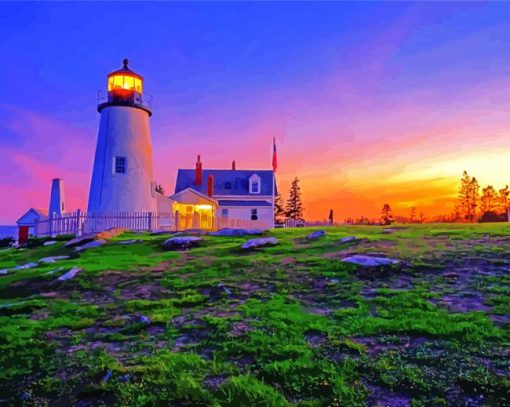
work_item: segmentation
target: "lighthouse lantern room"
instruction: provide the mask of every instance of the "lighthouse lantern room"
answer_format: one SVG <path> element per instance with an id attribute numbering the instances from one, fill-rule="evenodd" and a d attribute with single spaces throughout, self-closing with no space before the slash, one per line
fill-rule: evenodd
<path id="1" fill-rule="evenodd" d="M 143 93 L 143 78 L 128 67 L 128 60 L 124 59 L 122 68 L 111 73 L 107 76 L 108 96 L 99 100 L 97 110 L 101 114 L 94 163 L 89 195 L 88 212 L 97 213 L 155 211 L 157 206 L 153 176 L 153 165 L 149 118 L 152 114 L 150 102 L 147 95 Z"/>

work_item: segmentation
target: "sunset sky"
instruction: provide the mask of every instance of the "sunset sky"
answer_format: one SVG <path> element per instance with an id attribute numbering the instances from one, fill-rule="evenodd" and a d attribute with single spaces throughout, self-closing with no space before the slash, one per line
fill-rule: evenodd
<path id="1" fill-rule="evenodd" d="M 490 183 L 499 188 L 510 182 L 510 3 L 299 2 L 217 3 L 0 3 L 0 224 L 12 224 L 29 207 L 48 207 L 51 178 L 64 178 L 68 209 L 86 208 L 99 117 L 95 92 L 106 87 L 106 74 L 122 65 L 122 58 L 129 57 L 130 67 L 145 77 L 145 90 L 154 96 L 151 124 L 156 180 L 172 193 L 177 168 L 191 168 L 200 153 L 205 167 L 228 168 L 234 158 L 241 169 L 271 168 L 272 137 L 276 137 L 279 157 L 278 181 L 285 198 L 291 179 L 300 177 L 307 219 L 323 219 L 333 207 L 337 221 L 348 217 L 377 216 L 386 201 L 397 214 L 407 215 L 411 206 L 428 216 L 450 212 L 463 169 L 477 176 L 483 186 Z"/>

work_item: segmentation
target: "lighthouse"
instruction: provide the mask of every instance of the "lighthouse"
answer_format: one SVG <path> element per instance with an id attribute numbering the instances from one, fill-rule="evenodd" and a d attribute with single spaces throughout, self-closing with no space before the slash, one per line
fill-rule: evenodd
<path id="1" fill-rule="evenodd" d="M 97 109 L 100 114 L 100 121 L 92 175 L 89 194 L 88 209 L 89 213 L 138 212 L 155 212 L 157 208 L 155 185 L 153 174 L 153 164 L 149 120 L 152 114 L 149 96 L 143 93 L 143 78 L 128 67 L 128 60 L 124 59 L 122 68 L 107 75 L 107 97 L 99 98 Z"/>

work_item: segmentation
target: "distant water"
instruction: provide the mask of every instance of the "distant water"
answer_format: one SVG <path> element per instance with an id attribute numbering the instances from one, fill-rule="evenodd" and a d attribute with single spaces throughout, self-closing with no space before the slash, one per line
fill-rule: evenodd
<path id="1" fill-rule="evenodd" d="M 17 226 L 12 226 L 0 225 L 0 239 L 8 237 L 11 237 L 16 238 L 18 233 L 18 229 Z"/>

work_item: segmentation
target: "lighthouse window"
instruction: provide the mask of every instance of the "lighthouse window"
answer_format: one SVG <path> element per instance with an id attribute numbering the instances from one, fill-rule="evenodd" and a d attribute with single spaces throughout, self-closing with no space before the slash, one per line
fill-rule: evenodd
<path id="1" fill-rule="evenodd" d="M 140 79 L 136 78 L 134 79 L 135 87 L 135 91 L 141 93 L 142 91 L 142 83 Z"/>
<path id="2" fill-rule="evenodd" d="M 119 75 L 113 77 L 114 83 L 114 88 L 122 88 L 123 86 L 123 76 Z"/>
<path id="3" fill-rule="evenodd" d="M 123 87 L 124 89 L 133 90 L 134 88 L 134 78 L 129 76 L 124 76 L 124 82 Z"/>
<path id="4" fill-rule="evenodd" d="M 126 173 L 126 157 L 118 156 L 116 156 L 115 159 L 115 173 L 124 174 Z"/>
<path id="5" fill-rule="evenodd" d="M 258 220 L 258 210 L 256 209 L 251 209 L 251 220 Z"/>

